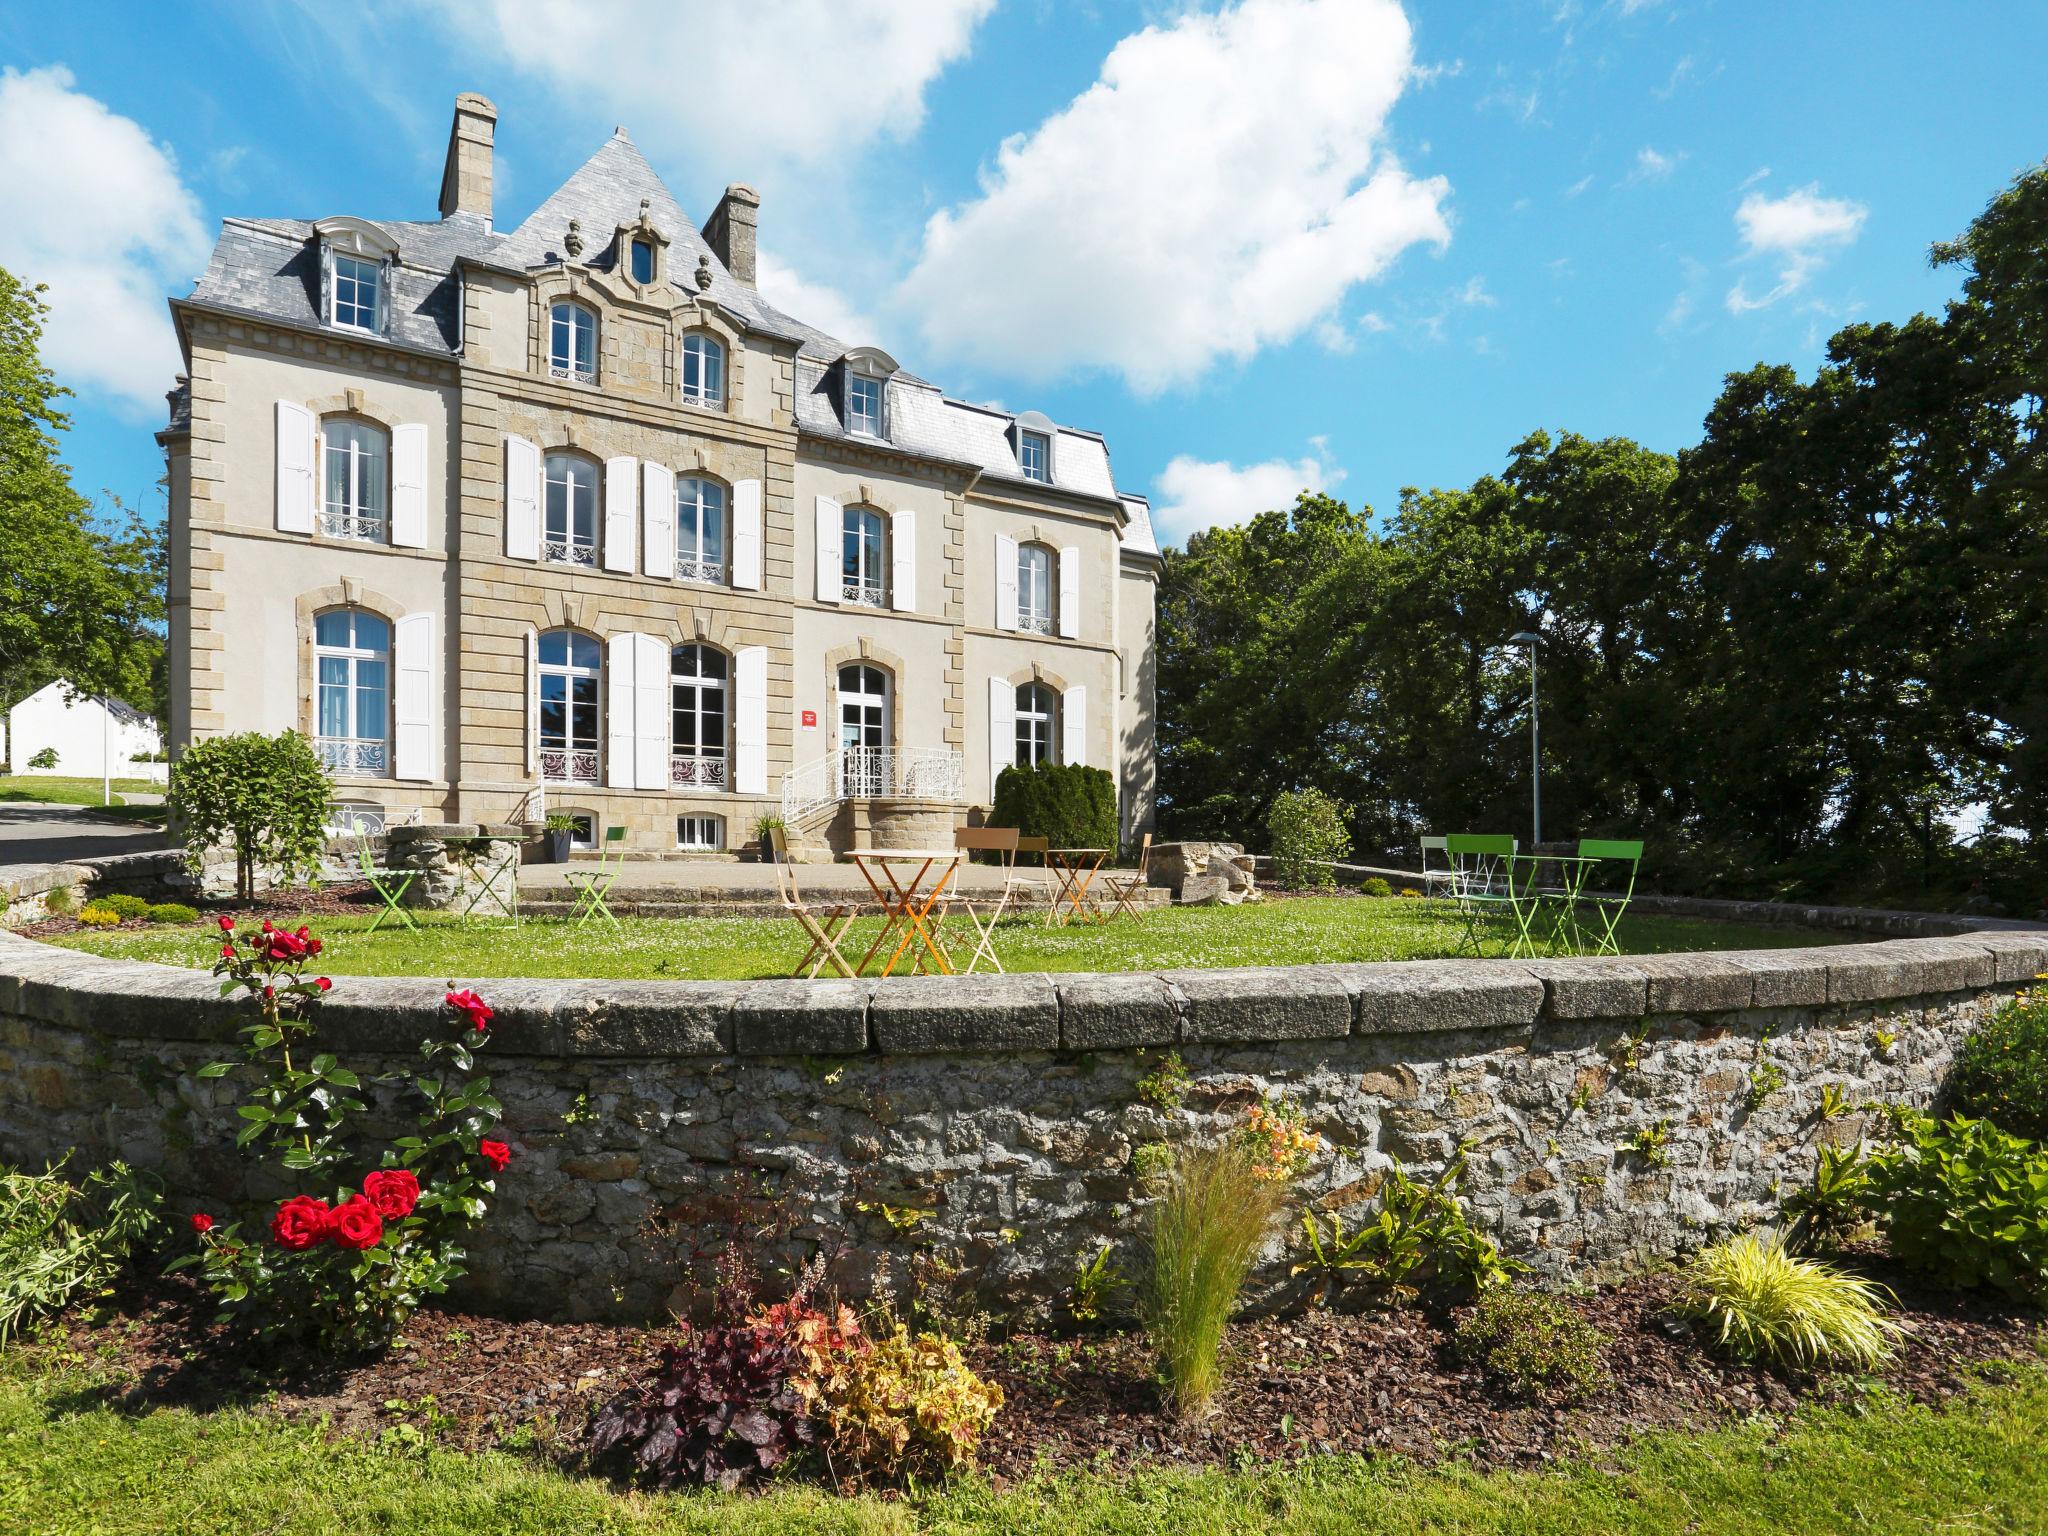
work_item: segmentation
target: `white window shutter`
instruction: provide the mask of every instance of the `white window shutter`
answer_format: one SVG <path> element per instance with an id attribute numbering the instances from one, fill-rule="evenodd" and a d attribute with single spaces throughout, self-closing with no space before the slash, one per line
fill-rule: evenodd
<path id="1" fill-rule="evenodd" d="M 1015 729 L 1016 688 L 1004 678 L 992 676 L 989 680 L 989 749 L 990 771 L 989 785 L 990 803 L 993 804 L 997 779 L 1004 768 L 1013 764 L 1016 756 Z"/>
<path id="2" fill-rule="evenodd" d="M 823 495 L 816 497 L 815 516 L 815 556 L 816 572 L 815 595 L 819 602 L 837 604 L 841 595 L 844 554 L 843 543 L 843 508 L 839 502 Z"/>
<path id="3" fill-rule="evenodd" d="M 507 433 L 505 440 L 505 553 L 511 559 L 538 560 L 540 551 L 541 458 L 537 446 L 532 441 Z"/>
<path id="4" fill-rule="evenodd" d="M 735 741 L 734 788 L 741 794 L 764 794 L 767 790 L 767 648 L 761 645 L 741 648 L 735 655 Z"/>
<path id="5" fill-rule="evenodd" d="M 636 761 L 634 719 L 636 700 L 635 676 L 637 655 L 632 634 L 617 634 L 606 641 L 604 666 L 607 725 L 607 784 L 614 789 L 636 788 Z"/>
<path id="6" fill-rule="evenodd" d="M 997 601 L 996 628 L 1014 632 L 1019 626 L 1019 561 L 1017 540 L 998 532 L 995 537 L 995 568 Z"/>
<path id="7" fill-rule="evenodd" d="M 428 432 L 425 424 L 413 423 L 396 426 L 392 433 L 391 543 L 396 546 L 422 548 L 426 545 Z"/>
<path id="8" fill-rule="evenodd" d="M 642 571 L 648 577 L 667 579 L 673 576 L 675 549 L 676 486 L 674 472 L 667 466 L 654 461 L 642 461 Z"/>
<path id="9" fill-rule="evenodd" d="M 1061 701 L 1062 733 L 1062 758 L 1064 763 L 1070 766 L 1086 765 L 1087 705 L 1087 689 L 1083 686 L 1073 686 L 1066 690 Z"/>
<path id="10" fill-rule="evenodd" d="M 395 778 L 411 781 L 432 781 L 436 776 L 438 646 L 436 615 L 427 611 L 399 617 L 393 630 Z"/>
<path id="11" fill-rule="evenodd" d="M 917 541 L 915 508 L 905 508 L 892 514 L 890 520 L 891 578 L 891 597 L 893 610 L 915 612 L 917 607 Z"/>
<path id="12" fill-rule="evenodd" d="M 637 785 L 643 789 L 665 788 L 671 783 L 669 770 L 671 719 L 669 693 L 670 649 L 656 636 L 642 634 L 631 637 L 636 651 L 634 722 Z"/>
<path id="13" fill-rule="evenodd" d="M 1079 638 L 1081 631 L 1080 594 L 1080 548 L 1067 545 L 1059 550 L 1058 567 L 1058 632 L 1062 638 Z"/>
<path id="14" fill-rule="evenodd" d="M 760 591 L 763 587 L 763 517 L 762 486 L 759 480 L 749 479 L 737 482 L 732 489 L 732 585 L 737 589 Z"/>
<path id="15" fill-rule="evenodd" d="M 276 529 L 285 533 L 312 534 L 314 524 L 316 480 L 316 418 L 309 409 L 287 400 L 276 401 Z"/>
<path id="16" fill-rule="evenodd" d="M 537 775 L 539 766 L 539 688 L 538 631 L 529 629 L 526 634 L 526 772 Z"/>
<path id="17" fill-rule="evenodd" d="M 637 460 L 629 456 L 611 458 L 606 463 L 603 565 L 605 570 L 630 574 L 635 570 L 635 537 L 638 518 L 638 483 Z"/>

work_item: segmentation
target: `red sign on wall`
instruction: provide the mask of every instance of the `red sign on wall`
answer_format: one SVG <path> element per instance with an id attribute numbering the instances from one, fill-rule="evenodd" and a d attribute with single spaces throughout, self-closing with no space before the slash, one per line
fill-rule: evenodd
<path id="1" fill-rule="evenodd" d="M 807 728 L 815 728 L 817 724 L 817 715 L 815 710 L 802 710 L 802 725 Z"/>

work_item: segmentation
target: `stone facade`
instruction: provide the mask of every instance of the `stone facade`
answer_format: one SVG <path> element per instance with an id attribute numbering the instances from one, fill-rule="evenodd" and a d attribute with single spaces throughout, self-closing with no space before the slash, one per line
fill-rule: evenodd
<path id="1" fill-rule="evenodd" d="M 773 1226 L 785 1262 L 826 1250 L 843 1285 L 862 1290 L 886 1254 L 896 1275 L 937 1258 L 997 1307 L 1040 1307 L 1062 1294 L 1078 1258 L 1109 1242 L 1132 1268 L 1147 1195 L 1142 1148 L 1225 1133 L 1262 1096 L 1295 1104 L 1327 1145 L 1303 1191 L 1325 1209 L 1368 1203 L 1393 1159 L 1431 1175 L 1461 1140 L 1472 1149 L 1466 1192 L 1479 1224 L 1547 1281 L 1588 1280 L 1668 1258 L 1724 1231 L 1773 1218 L 1781 1192 L 1808 1178 L 1819 1142 L 1854 1137 L 1859 1119 L 1820 1119 L 1820 1095 L 1930 1103 L 1960 1038 L 2048 964 L 2048 933 L 1983 932 L 1815 949 L 1545 962 L 1454 961 L 1127 975 L 725 983 L 479 982 L 498 1012 L 487 1062 L 516 1157 L 476 1243 L 471 1298 L 510 1310 L 647 1316 L 694 1299 L 691 1258 L 722 1242 L 736 1219 Z M 236 1083 L 194 1075 L 231 1040 L 238 1019 L 207 976 L 91 957 L 0 934 L 0 1157 L 34 1163 L 76 1147 L 86 1160 L 118 1155 L 160 1171 L 180 1209 L 238 1210 L 282 1196 L 231 1149 Z M 396 1060 L 444 1022 L 438 982 L 346 978 L 323 1007 L 323 1042 L 361 1069 Z M 1185 1102 L 1169 1113 L 1142 1101 L 1136 1086 L 1172 1048 L 1192 1074 Z M 1277 1234 L 1259 1274 L 1261 1305 L 1290 1297 L 1288 1234 Z M 1765 1062 L 1783 1068 L 1784 1084 L 1752 1104 L 1749 1084 Z M 383 1133 L 405 1122 L 382 1100 Z"/>
<path id="2" fill-rule="evenodd" d="M 169 473 L 171 750 L 223 731 L 301 729 L 337 761 L 338 798 L 398 821 L 515 823 L 554 809 L 626 829 L 633 852 L 677 851 L 683 817 L 714 818 L 728 850 L 749 843 L 757 818 L 786 810 L 785 777 L 839 751 L 842 667 L 867 664 L 886 680 L 885 746 L 953 760 L 955 820 L 988 801 L 994 774 L 1014 757 L 1014 690 L 1042 682 L 1058 699 L 1051 754 L 1114 772 L 1127 833 L 1151 824 L 1155 593 L 1159 556 L 1143 499 L 1118 492 L 1099 436 L 1047 423 L 1048 478 L 1026 475 L 1020 451 L 1029 420 L 952 401 L 872 348 L 851 347 L 773 309 L 754 287 L 759 197 L 736 184 L 699 230 L 621 130 L 514 231 L 491 226 L 495 107 L 469 94 L 458 98 L 436 222 L 229 219 L 200 284 L 172 306 L 187 361 L 161 441 Z M 539 704 L 539 637 L 564 630 L 599 643 L 598 722 L 589 752 L 548 753 Z M 725 667 L 722 756 L 671 764 L 671 682 L 623 661 L 706 645 Z M 554 465 L 574 465 L 593 485 L 588 564 L 543 538 Z M 352 659 L 316 642 L 316 621 L 348 609 L 378 622 L 382 688 L 330 683 Z M 881 531 L 877 602 L 849 600 L 839 580 L 847 512 L 872 515 Z M 674 487 L 692 479 L 712 488 L 722 557 L 684 565 Z M 334 263 L 361 260 L 381 274 L 378 320 L 340 324 Z M 1056 575 L 1044 615 L 1018 607 L 1018 548 L 1042 549 Z M 559 306 L 595 328 L 587 372 L 556 355 Z M 846 403 L 853 376 L 878 378 L 883 420 L 864 427 Z M 381 451 L 352 491 L 343 446 L 359 430 Z M 714 347 L 723 375 L 711 392 L 689 373 L 688 347 Z M 810 810 L 820 842 L 837 823 L 840 797 Z M 346 515 L 368 498 L 369 532 Z"/>

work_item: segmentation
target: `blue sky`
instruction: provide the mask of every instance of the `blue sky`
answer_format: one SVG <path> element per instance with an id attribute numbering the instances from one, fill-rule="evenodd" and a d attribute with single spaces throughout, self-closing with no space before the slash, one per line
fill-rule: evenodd
<path id="1" fill-rule="evenodd" d="M 1631 436 L 1664 450 L 1690 443 L 1724 373 L 1766 359 L 1811 368 L 1837 326 L 1939 306 L 1954 286 L 1925 259 L 2014 174 L 2048 155 L 2048 6 L 2033 0 L 1763 4 L 1717 0 L 1255 0 L 1204 6 L 1017 0 L 458 1 L 342 6 L 303 4 L 12 6 L 0 12 L 0 264 L 51 284 L 50 358 L 79 395 L 66 451 L 79 485 L 157 510 L 155 428 L 175 358 L 162 298 L 187 288 L 223 215 L 431 217 L 454 93 L 480 89 L 498 103 L 497 219 L 509 228 L 623 123 L 689 207 L 706 212 L 730 179 L 761 189 L 765 287 L 785 308 L 891 352 L 959 397 L 1033 409 L 1107 434 L 1120 484 L 1153 496 L 1169 536 L 1287 502 L 1306 483 L 1389 512 L 1402 486 L 1467 484 L 1535 427 Z"/>

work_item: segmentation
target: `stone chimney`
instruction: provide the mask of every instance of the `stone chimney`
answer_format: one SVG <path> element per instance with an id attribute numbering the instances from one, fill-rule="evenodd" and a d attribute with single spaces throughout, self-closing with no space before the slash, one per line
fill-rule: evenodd
<path id="1" fill-rule="evenodd" d="M 758 209 L 761 199 L 750 186 L 736 182 L 728 186 L 718 205 L 702 228 L 703 237 L 733 278 L 751 288 L 756 286 Z"/>
<path id="2" fill-rule="evenodd" d="M 442 219 L 458 212 L 480 216 L 488 226 L 492 215 L 492 178 L 494 130 L 497 114 L 494 104 L 480 94 L 464 92 L 457 96 L 444 169 L 439 206 Z"/>

